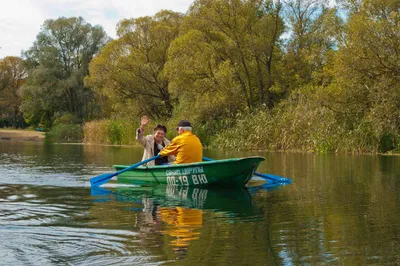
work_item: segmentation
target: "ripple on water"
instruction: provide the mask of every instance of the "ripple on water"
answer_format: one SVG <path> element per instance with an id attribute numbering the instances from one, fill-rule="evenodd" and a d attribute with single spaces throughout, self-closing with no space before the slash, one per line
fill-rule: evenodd
<path id="1" fill-rule="evenodd" d="M 53 158 L 49 161 L 38 163 L 37 160 L 37 156 L 31 156 L 15 154 L 3 154 L 0 157 L 0 183 L 9 184 L 45 185 L 55 186 L 78 187 L 88 186 L 88 180 L 99 172 L 103 173 L 110 170 L 109 167 L 98 167 L 91 165 L 86 165 L 82 163 L 77 163 L 65 162 L 65 158 Z"/>
<path id="2" fill-rule="evenodd" d="M 1 252 L 3 256 L 2 261 L 10 265 L 15 264 L 26 263 L 30 265 L 48 265 L 60 263 L 73 264 L 77 264 L 84 263 L 85 265 L 96 264 L 100 264 L 105 265 L 110 264 L 118 264 L 118 260 L 125 265 L 143 263 L 149 262 L 152 258 L 147 254 L 141 254 L 132 248 L 127 248 L 130 244 L 137 234 L 126 230 L 119 230 L 84 228 L 59 227 L 13 226 L 0 226 L 0 232 L 2 235 Z"/>
<path id="3" fill-rule="evenodd" d="M 14 201 L 20 198 L 18 197 L 20 196 L 14 195 L 13 195 L 6 198 L 10 201 Z"/>
<path id="4" fill-rule="evenodd" d="M 34 198 L 37 196 L 34 194 L 23 194 L 22 196 L 25 198 Z"/>
<path id="5" fill-rule="evenodd" d="M 145 254 L 138 246 L 141 240 L 136 232 L 129 230 L 109 228 L 90 228 L 98 224 L 87 222 L 88 216 L 87 202 L 83 201 L 80 193 L 88 193 L 87 189 L 71 189 L 67 191 L 63 188 L 51 187 L 42 188 L 17 185 L 2 185 L 0 197 L 0 233 L 1 237 L 0 246 L 1 265 L 48 265 L 59 264 L 76 265 L 80 264 L 89 265 L 134 265 L 150 263 L 153 259 L 153 255 Z"/>

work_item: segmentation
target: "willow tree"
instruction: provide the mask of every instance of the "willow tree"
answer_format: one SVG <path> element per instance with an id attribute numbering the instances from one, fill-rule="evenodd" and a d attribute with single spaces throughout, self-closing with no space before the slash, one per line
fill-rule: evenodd
<path id="1" fill-rule="evenodd" d="M 25 56 L 30 67 L 29 75 L 26 83 L 21 90 L 22 103 L 21 108 L 27 121 L 36 124 L 41 120 L 49 126 L 56 113 L 70 113 L 81 119 L 89 118 L 94 113 L 93 104 L 93 95 L 91 89 L 85 86 L 83 82 L 84 76 L 88 74 L 88 66 L 94 55 L 98 53 L 100 49 L 109 39 L 101 26 L 93 26 L 85 21 L 80 17 L 65 18 L 63 17 L 55 20 L 50 19 L 45 21 L 33 45 L 29 50 L 25 52 Z"/>
<path id="2" fill-rule="evenodd" d="M 142 17 L 135 19 L 127 19 L 120 22 L 117 30 L 118 38 L 108 44 L 100 54 L 90 65 L 90 76 L 87 80 L 87 83 L 92 85 L 100 94 L 108 97 L 112 103 L 116 112 L 121 110 L 117 108 L 122 106 L 126 112 L 126 108 L 133 110 L 134 116 L 144 113 L 154 118 L 168 118 L 172 116 L 174 104 L 174 98 L 171 97 L 169 90 L 169 84 L 164 72 L 164 67 L 167 61 L 167 51 L 172 41 L 178 36 L 180 26 L 182 22 L 182 14 L 166 10 L 158 12 L 154 17 Z"/>
<path id="3" fill-rule="evenodd" d="M 273 105 L 273 92 L 270 90 L 274 83 L 275 73 L 275 56 L 280 53 L 279 39 L 283 31 L 283 23 L 279 15 L 281 7 L 280 3 L 274 4 L 268 1 L 256 0 L 243 1 L 239 0 L 228 1 L 218 0 L 199 0 L 194 2 L 189 11 L 183 27 L 183 34 L 171 45 L 167 70 L 168 76 L 171 83 L 171 90 L 182 97 L 186 95 L 189 103 L 197 104 L 197 108 L 204 112 L 216 115 L 223 113 L 234 116 L 239 110 L 252 109 L 265 104 L 269 106 Z"/>
<path id="4" fill-rule="evenodd" d="M 366 0 L 360 3 L 352 1 L 346 2 L 351 6 L 345 32 L 345 37 L 340 45 L 335 70 L 336 82 L 330 87 L 330 97 L 327 103 L 329 107 L 346 118 L 351 131 L 356 131 L 363 127 L 365 128 L 365 134 L 370 133 L 376 141 L 372 144 L 376 148 L 380 145 L 381 150 L 385 150 L 382 145 L 378 143 L 388 137 L 392 143 L 388 146 L 396 147 L 400 134 L 400 23 L 400 2 L 388 0 Z"/>
<path id="5" fill-rule="evenodd" d="M 6 126 L 23 127 L 24 125 L 22 114 L 19 109 L 20 109 L 21 100 L 18 93 L 19 88 L 23 85 L 27 76 L 27 69 L 22 59 L 18 57 L 14 57 L 10 56 L 0 60 L 0 120 L 7 120 Z"/>
<path id="6" fill-rule="evenodd" d="M 333 63 L 333 58 L 337 49 L 343 23 L 337 13 L 337 8 L 328 6 L 329 1 L 325 0 L 290 0 L 285 2 L 284 7 L 284 16 L 288 29 L 288 36 L 286 42 L 286 49 L 284 59 L 284 73 L 282 82 L 288 92 L 303 86 L 311 84 L 316 85 L 327 85 L 325 81 L 320 78 L 328 73 L 323 73 L 325 68 Z"/>

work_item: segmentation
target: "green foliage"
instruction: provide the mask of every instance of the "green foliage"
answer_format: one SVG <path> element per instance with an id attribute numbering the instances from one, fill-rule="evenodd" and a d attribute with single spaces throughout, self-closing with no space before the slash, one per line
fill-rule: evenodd
<path id="1" fill-rule="evenodd" d="M 266 149 L 271 145 L 274 129 L 272 125 L 273 121 L 270 112 L 264 109 L 260 109 L 252 113 L 238 114 L 235 120 L 236 123 L 230 125 L 224 129 L 220 129 L 216 136 L 211 139 L 211 147 L 229 149 Z"/>
<path id="2" fill-rule="evenodd" d="M 87 143 L 97 144 L 120 145 L 137 145 L 135 138 L 136 130 L 137 125 L 128 120 L 117 120 L 113 119 L 111 120 L 105 120 L 93 121 L 85 123 L 83 128 L 84 134 L 84 142 Z M 148 132 L 149 134 L 152 132 Z"/>
<path id="3" fill-rule="evenodd" d="M 392 141 L 392 145 L 387 144 L 387 136 L 398 136 L 400 126 L 400 87 L 399 82 L 400 56 L 399 51 L 400 43 L 398 26 L 400 21 L 399 11 L 400 3 L 395 1 L 367 0 L 351 9 L 349 20 L 345 27 L 345 39 L 340 43 L 339 50 L 335 58 L 333 70 L 335 78 L 326 91 L 324 102 L 329 108 L 336 111 L 341 120 L 345 122 L 345 128 L 353 139 L 349 146 L 356 150 L 375 152 L 379 150 L 384 151 L 395 147 L 397 141 Z"/>
<path id="4" fill-rule="evenodd" d="M 10 56 L 0 60 L 0 119 L 4 122 L 0 122 L 0 127 L 6 126 L 9 127 L 17 127 L 21 128 L 26 126 L 23 119 L 23 116 L 19 108 L 21 103 L 21 99 L 19 95 L 18 96 L 18 91 L 24 83 L 26 78 L 27 70 L 25 63 L 22 59 L 17 57 Z"/>
<path id="5" fill-rule="evenodd" d="M 322 0 L 295 0 L 293 1 L 288 1 L 285 7 L 287 23 L 291 30 L 291 34 L 287 41 L 286 52 L 283 56 L 282 60 L 283 66 L 283 76 L 280 82 L 285 89 L 289 92 L 308 85 L 329 85 L 330 80 L 329 73 L 325 68 L 332 62 L 332 52 L 336 50 L 338 44 L 343 32 L 343 21 L 338 17 L 336 8 L 328 8 L 328 1 Z"/>
<path id="6" fill-rule="evenodd" d="M 194 2 L 183 26 L 183 34 L 172 43 L 169 50 L 166 70 L 170 83 L 171 92 L 180 97 L 180 103 L 185 94 L 189 94 L 192 102 L 198 101 L 202 103 L 204 94 L 209 94 L 209 98 L 219 97 L 222 104 L 230 106 L 231 113 L 225 115 L 233 116 L 238 110 L 251 109 L 264 104 L 272 107 L 274 94 L 270 89 L 274 83 L 275 59 L 281 52 L 279 45 L 279 38 L 283 31 L 283 22 L 279 16 L 281 5 L 275 5 L 261 1 L 219 1 L 202 0 Z"/>
<path id="7" fill-rule="evenodd" d="M 260 109 L 254 112 L 238 115 L 232 124 L 224 130 L 221 130 L 215 137 L 211 137 L 211 146 L 217 148 L 250 149 L 287 150 L 297 150 L 321 153 L 344 152 L 359 152 L 361 153 L 382 151 L 394 148 L 393 140 L 389 146 L 387 142 L 383 142 L 374 136 L 374 129 L 368 121 L 362 120 L 356 123 L 348 124 L 344 123 L 341 114 L 322 105 L 316 91 L 322 89 L 319 87 L 306 87 L 298 91 L 271 111 L 264 109 Z"/>
<path id="8" fill-rule="evenodd" d="M 400 123 L 399 50 L 399 2 L 387 0 L 342 1 L 349 11 L 347 21 L 340 20 L 336 7 L 328 7 L 327 1 L 290 1 L 283 4 L 254 0 L 238 1 L 196 0 L 183 20 L 167 20 L 167 24 L 154 22 L 154 18 L 121 21 L 119 32 L 120 38 L 108 45 L 99 59 L 92 64 L 93 75 L 89 81 L 113 102 L 114 115 L 121 118 L 129 116 L 132 121 L 142 114 L 161 118 L 168 117 L 168 128 L 174 128 L 177 122 L 184 118 L 191 121 L 195 132 L 207 146 L 223 148 L 247 149 L 300 150 L 322 153 L 339 152 L 385 152 L 398 149 Z M 123 132 L 127 132 L 119 122 L 107 123 L 107 143 L 122 143 Z M 159 30 L 154 30 L 155 26 L 165 29 L 174 24 L 179 25 L 167 41 L 160 42 Z M 150 92 L 155 93 L 154 84 L 161 88 L 167 88 L 169 98 L 147 96 Z M 157 65 L 156 74 L 164 83 L 156 83 L 148 75 L 149 67 Z M 157 101 L 157 97 L 172 106 L 167 116 L 161 108 L 162 103 Z M 151 44 L 155 37 L 158 41 L 151 49 L 139 50 Z M 170 131 L 167 135 L 171 138 L 175 135 Z M 126 47 L 130 52 L 126 56 Z"/>
<path id="9" fill-rule="evenodd" d="M 46 21 L 34 44 L 25 54 L 26 60 L 8 58 L 0 61 L 0 123 L 8 124 L 12 116 L 23 116 L 28 123 L 48 129 L 53 126 L 50 136 L 57 136 L 61 139 L 79 139 L 78 127 L 84 120 L 84 142 L 124 145 L 135 144 L 135 130 L 140 116 L 147 115 L 154 121 L 166 121 L 169 130 L 166 137 L 173 138 L 177 132 L 173 130 L 180 119 L 191 120 L 195 132 L 206 146 L 241 149 L 303 150 L 320 153 L 341 152 L 395 152 L 400 150 L 400 37 L 400 2 L 389 0 L 340 0 L 341 11 L 324 0 L 265 1 L 261 0 L 195 0 L 186 14 L 182 14 L 163 10 L 154 16 L 122 20 L 118 25 L 118 37 L 100 49 L 108 40 L 102 28 L 88 24 L 81 18 L 62 18 Z M 21 73 L 20 77 L 12 79 L 11 73 Z M 29 73 L 23 66 L 29 65 Z M 340 19 L 345 12 L 346 20 Z"/>
<path id="10" fill-rule="evenodd" d="M 46 134 L 46 139 L 48 140 L 62 142 L 81 142 L 83 139 L 83 133 L 82 126 L 78 124 L 60 124 L 53 126 L 50 131 Z"/>
<path id="11" fill-rule="evenodd" d="M 144 113 L 155 119 L 171 117 L 173 110 L 175 99 L 171 97 L 167 80 L 164 74 L 164 66 L 166 62 L 167 52 L 171 42 L 178 36 L 180 26 L 182 19 L 182 14 L 169 11 L 160 11 L 153 17 L 143 17 L 135 19 L 125 19 L 120 22 L 117 30 L 119 38 L 109 43 L 93 61 L 90 65 L 90 76 L 86 80 L 87 84 L 94 87 L 99 94 L 106 96 L 112 104 L 112 109 L 116 110 L 114 104 L 118 106 L 132 104 L 137 106 L 135 114 L 137 116 Z"/>
<path id="12" fill-rule="evenodd" d="M 66 124 L 80 124 L 81 122 L 81 120 L 72 114 L 67 114 L 69 113 L 62 115 L 56 118 L 54 121 L 53 125 Z"/>
<path id="13" fill-rule="evenodd" d="M 336 121 L 333 113 L 329 110 L 319 105 L 314 96 L 313 97 L 315 88 L 304 88 L 303 90 L 293 93 L 291 97 L 272 110 L 260 109 L 252 113 L 240 115 L 235 119 L 236 124 L 217 135 L 213 145 L 219 147 L 225 148 L 232 147 L 239 149 L 259 149 L 282 150 L 300 150 L 313 151 L 321 153 L 335 151 L 337 147 L 337 142 L 340 132 L 336 127 Z"/>
<path id="14" fill-rule="evenodd" d="M 111 120 L 110 120 L 108 124 L 108 136 L 110 144 L 122 145 L 122 138 L 123 130 L 122 125 L 119 121 Z"/>
<path id="15" fill-rule="evenodd" d="M 12 121 L 9 120 L 11 119 L 5 118 L 0 118 L 0 128 L 9 128 L 13 127 L 13 125 Z"/>
<path id="16" fill-rule="evenodd" d="M 53 122 L 52 117 L 53 119 L 53 114 L 47 111 L 45 111 L 42 115 L 38 124 L 38 126 L 42 128 L 46 131 L 49 131 L 51 129 Z"/>
<path id="17" fill-rule="evenodd" d="M 84 86 L 83 81 L 84 76 L 88 74 L 88 65 L 92 58 L 108 40 L 104 30 L 99 26 L 93 26 L 85 22 L 81 17 L 66 18 L 62 17 L 55 20 L 46 20 L 33 45 L 24 55 L 30 68 L 29 74 L 26 83 L 21 89 L 19 93 L 22 99 L 20 109 L 24 112 L 24 117 L 28 123 L 37 124 L 45 116 L 43 123 L 51 125 L 54 119 L 54 115 L 59 112 L 73 114 L 81 119 L 90 117 L 96 107 L 93 103 L 94 96 L 92 92 L 89 88 Z"/>
<path id="18" fill-rule="evenodd" d="M 84 141 L 85 143 L 96 144 L 109 144 L 108 141 L 108 121 L 106 120 L 97 120 L 99 121 L 95 121 L 87 122 L 85 123 L 83 128 L 84 134 Z"/>
<path id="19" fill-rule="evenodd" d="M 50 131 L 46 135 L 46 139 L 53 141 L 81 142 L 83 139 L 83 129 L 80 120 L 75 116 L 71 114 L 65 114 L 61 115 L 55 119 Z M 43 121 L 42 124 L 45 129 L 49 128 Z"/>
<path id="20" fill-rule="evenodd" d="M 392 150 L 396 147 L 396 139 L 394 135 L 390 134 L 386 134 L 382 136 L 379 143 L 379 151 L 385 153 Z"/>

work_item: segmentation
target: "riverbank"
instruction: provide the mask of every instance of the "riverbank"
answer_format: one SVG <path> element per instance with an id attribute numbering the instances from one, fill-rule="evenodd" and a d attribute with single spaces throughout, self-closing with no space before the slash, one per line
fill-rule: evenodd
<path id="1" fill-rule="evenodd" d="M 24 141 L 43 141 L 45 137 L 45 133 L 43 132 L 34 131 L 30 130 L 10 129 L 0 129 L 0 140 Z"/>

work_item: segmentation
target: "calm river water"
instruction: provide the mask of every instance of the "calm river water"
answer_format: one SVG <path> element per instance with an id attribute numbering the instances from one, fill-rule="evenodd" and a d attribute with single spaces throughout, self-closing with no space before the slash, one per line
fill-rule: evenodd
<path id="1" fill-rule="evenodd" d="M 224 158 L 260 155 L 266 158 L 258 170 L 263 173 L 269 173 L 292 178 L 294 184 L 266 189 L 218 189 L 162 187 L 146 188 L 120 185 L 112 180 L 99 190 L 90 190 L 89 178 L 110 171 L 113 164 L 132 164 L 141 160 L 142 150 L 138 148 L 83 145 L 47 144 L 32 142 L 13 142 L 0 140 L 0 265 L 227 265 L 400 265 L 400 156 L 319 155 L 295 153 L 237 152 L 205 151 L 205 156 L 213 158 Z"/>

